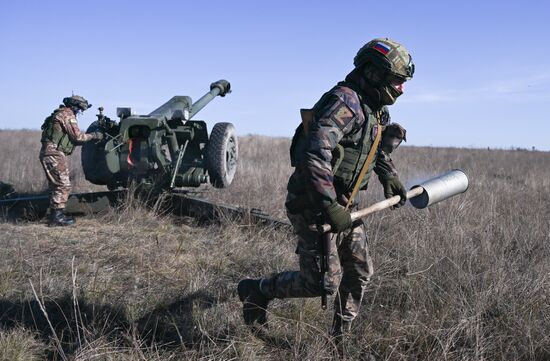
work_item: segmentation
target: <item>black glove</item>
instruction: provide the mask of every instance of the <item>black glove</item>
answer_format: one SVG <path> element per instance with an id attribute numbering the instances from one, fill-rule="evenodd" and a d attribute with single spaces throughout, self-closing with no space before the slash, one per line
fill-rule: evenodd
<path id="1" fill-rule="evenodd" d="M 351 228 L 352 224 L 351 215 L 349 211 L 344 207 L 335 201 L 325 209 L 326 220 L 331 226 L 333 233 L 338 233 L 350 228 Z"/>
<path id="2" fill-rule="evenodd" d="M 404 205 L 406 201 L 406 193 L 407 193 L 405 188 L 397 177 L 391 177 L 389 178 L 380 178 L 380 182 L 382 183 L 384 190 L 384 195 L 386 199 L 398 195 L 402 197 L 399 202 L 391 208 L 398 208 Z"/>

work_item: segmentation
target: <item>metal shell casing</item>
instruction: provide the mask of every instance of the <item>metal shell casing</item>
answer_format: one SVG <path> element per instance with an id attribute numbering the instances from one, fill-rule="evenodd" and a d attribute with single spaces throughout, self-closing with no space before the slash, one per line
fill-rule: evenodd
<path id="1" fill-rule="evenodd" d="M 410 199 L 410 202 L 414 207 L 422 209 L 448 198 L 454 195 L 465 192 L 468 188 L 469 185 L 468 178 L 462 170 L 458 169 L 454 169 L 445 174 L 428 180 L 420 184 L 411 187 L 411 189 L 421 187 L 425 190 L 420 195 Z"/>

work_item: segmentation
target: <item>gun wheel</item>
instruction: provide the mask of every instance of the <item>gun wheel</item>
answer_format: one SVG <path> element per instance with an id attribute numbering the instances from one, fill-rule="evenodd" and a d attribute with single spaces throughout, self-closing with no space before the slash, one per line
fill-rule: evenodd
<path id="1" fill-rule="evenodd" d="M 207 153 L 207 168 L 210 179 L 210 183 L 217 188 L 224 188 L 230 185 L 236 172 L 238 157 L 238 143 L 233 124 L 229 123 L 216 123 L 213 128 L 210 136 Z"/>

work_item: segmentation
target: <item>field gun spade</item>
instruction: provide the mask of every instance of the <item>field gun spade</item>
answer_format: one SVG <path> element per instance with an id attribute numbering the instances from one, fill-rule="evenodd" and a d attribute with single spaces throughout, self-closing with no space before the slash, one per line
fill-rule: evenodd
<path id="1" fill-rule="evenodd" d="M 103 141 L 85 143 L 82 148 L 81 159 L 85 178 L 93 184 L 105 185 L 111 190 L 121 187 L 125 188 L 131 183 L 159 189 L 171 189 L 177 187 L 196 187 L 208 182 L 217 188 L 224 188 L 230 185 L 235 175 L 238 157 L 238 144 L 234 126 L 230 123 L 218 123 L 214 125 L 209 137 L 205 121 L 191 119 L 218 95 L 223 97 L 231 91 L 229 81 L 220 80 L 209 85 L 211 90 L 194 103 L 189 96 L 175 96 L 147 115 L 133 115 L 131 108 L 117 108 L 118 123 L 103 115 L 103 108 L 99 108 L 98 119 L 87 128 L 87 133 L 101 132 L 104 136 Z"/>

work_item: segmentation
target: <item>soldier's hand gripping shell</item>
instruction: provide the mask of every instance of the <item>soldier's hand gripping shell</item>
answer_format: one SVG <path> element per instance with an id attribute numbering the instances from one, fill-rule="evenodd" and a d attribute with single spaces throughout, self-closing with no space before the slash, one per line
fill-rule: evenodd
<path id="1" fill-rule="evenodd" d="M 352 224 L 351 214 L 347 209 L 335 201 L 324 210 L 326 217 L 326 222 L 331 225 L 332 231 L 334 233 L 338 233 L 350 228 Z"/>
<path id="2" fill-rule="evenodd" d="M 382 184 L 384 189 L 384 195 L 386 199 L 390 198 L 398 194 L 401 198 L 400 202 L 393 206 L 392 209 L 398 208 L 404 205 L 407 199 L 406 195 L 407 191 L 401 182 L 398 177 L 390 177 L 381 179 Z"/>

